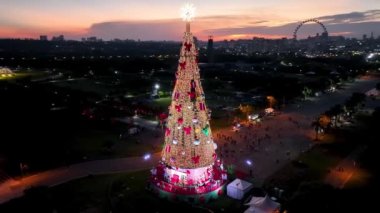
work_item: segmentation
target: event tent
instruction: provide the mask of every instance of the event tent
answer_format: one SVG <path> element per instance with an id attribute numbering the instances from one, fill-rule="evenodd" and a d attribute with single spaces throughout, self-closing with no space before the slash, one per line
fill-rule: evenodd
<path id="1" fill-rule="evenodd" d="M 246 205 L 251 206 L 243 213 L 272 213 L 277 212 L 280 206 L 280 204 L 274 201 L 266 195 L 265 197 L 252 197 L 250 201 Z"/>
<path id="2" fill-rule="evenodd" d="M 227 185 L 227 195 L 232 198 L 241 200 L 247 192 L 254 187 L 253 186 L 251 183 L 240 179 L 236 179 Z"/>

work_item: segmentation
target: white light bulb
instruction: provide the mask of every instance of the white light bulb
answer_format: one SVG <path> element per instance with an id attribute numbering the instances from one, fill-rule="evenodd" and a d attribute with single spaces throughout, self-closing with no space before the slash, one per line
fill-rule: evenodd
<path id="1" fill-rule="evenodd" d="M 195 9 L 196 9 L 193 4 L 189 3 L 186 3 L 181 9 L 181 17 L 184 21 L 188 22 L 192 21 L 195 16 Z"/>

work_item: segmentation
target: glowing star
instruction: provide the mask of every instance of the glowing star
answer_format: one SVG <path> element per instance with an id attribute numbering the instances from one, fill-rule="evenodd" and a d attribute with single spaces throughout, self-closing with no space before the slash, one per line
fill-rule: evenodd
<path id="1" fill-rule="evenodd" d="M 189 22 L 193 20 L 195 16 L 195 11 L 196 9 L 193 4 L 189 3 L 186 3 L 181 9 L 181 17 L 184 21 Z"/>

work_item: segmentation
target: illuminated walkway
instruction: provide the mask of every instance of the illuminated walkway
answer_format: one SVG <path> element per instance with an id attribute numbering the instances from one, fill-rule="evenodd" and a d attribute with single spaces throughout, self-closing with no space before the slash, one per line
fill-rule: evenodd
<path id="1" fill-rule="evenodd" d="M 108 174 L 122 172 L 129 172 L 149 169 L 156 165 L 160 156 L 160 153 L 156 153 L 149 160 L 145 160 L 141 157 L 134 157 L 114 159 L 104 160 L 99 160 L 86 162 L 72 165 L 67 167 L 63 167 L 39 173 L 31 176 L 25 177 L 22 180 L 18 181 L 10 179 L 0 185 L 0 204 L 14 198 L 22 196 L 25 189 L 27 189 L 33 186 L 53 186 L 73 180 L 91 175 Z"/>

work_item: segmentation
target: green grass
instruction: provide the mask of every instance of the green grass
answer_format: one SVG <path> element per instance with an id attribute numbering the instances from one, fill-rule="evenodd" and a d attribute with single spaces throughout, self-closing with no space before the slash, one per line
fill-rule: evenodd
<path id="1" fill-rule="evenodd" d="M 310 178 L 315 180 L 316 179 L 321 179 L 325 177 L 328 172 L 329 169 L 334 167 L 338 164 L 341 159 L 341 158 L 335 156 L 330 154 L 323 151 L 323 149 L 316 148 L 311 150 L 311 151 L 300 156 L 298 160 L 299 160 L 307 164 L 309 172 Z"/>
<path id="2" fill-rule="evenodd" d="M 160 147 L 155 144 L 149 144 L 139 140 L 139 136 L 135 136 L 120 140 L 118 133 L 97 130 L 99 131 L 92 130 L 81 135 L 76 138 L 74 143 L 71 147 L 75 152 L 80 154 L 88 159 L 96 159 L 113 158 L 126 157 L 137 156 L 141 156 L 145 153 L 149 152 L 151 153 L 160 151 Z M 107 148 L 107 143 L 111 143 L 111 148 Z"/>
<path id="3" fill-rule="evenodd" d="M 171 102 L 171 98 L 169 95 L 168 97 L 164 97 L 160 98 L 154 100 L 154 106 L 159 107 L 163 109 L 167 109 Z"/>

